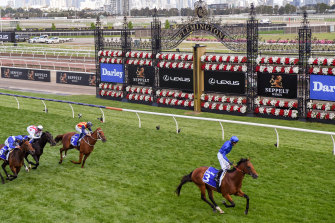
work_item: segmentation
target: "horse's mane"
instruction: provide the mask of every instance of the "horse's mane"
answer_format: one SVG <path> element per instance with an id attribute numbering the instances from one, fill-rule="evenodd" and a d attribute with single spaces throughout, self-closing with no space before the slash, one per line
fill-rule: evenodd
<path id="1" fill-rule="evenodd" d="M 248 161 L 248 159 L 246 158 L 241 158 L 240 161 L 239 160 L 236 166 L 238 166 L 242 163 Z M 236 170 L 235 166 L 231 169 L 226 171 L 229 173 L 234 172 Z"/>

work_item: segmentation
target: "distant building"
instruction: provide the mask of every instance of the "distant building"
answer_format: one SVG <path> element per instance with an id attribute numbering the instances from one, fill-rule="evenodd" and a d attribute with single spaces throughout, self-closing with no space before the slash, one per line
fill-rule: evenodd
<path id="1" fill-rule="evenodd" d="M 226 3 L 222 3 L 224 4 L 212 4 L 208 5 L 208 8 L 213 11 L 220 10 L 225 10 L 229 8 L 229 5 Z"/>

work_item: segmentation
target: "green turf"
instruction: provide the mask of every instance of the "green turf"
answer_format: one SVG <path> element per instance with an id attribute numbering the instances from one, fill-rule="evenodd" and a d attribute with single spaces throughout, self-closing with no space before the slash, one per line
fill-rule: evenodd
<path id="1" fill-rule="evenodd" d="M 78 151 L 70 150 L 62 165 L 58 164 L 60 146 L 52 147 L 48 144 L 44 151 L 39 168 L 28 173 L 22 170 L 17 180 L 0 185 L 2 202 L 1 222 L 181 222 L 330 222 L 334 220 L 335 180 L 334 156 L 332 154 L 332 141 L 331 136 L 280 130 L 280 148 L 273 147 L 277 137 L 273 129 L 229 124 L 224 124 L 226 138 L 236 134 L 241 140 L 227 157 L 236 162 L 243 157 L 250 157 L 259 176 L 256 181 L 249 176 L 245 177 L 242 189 L 250 198 L 250 207 L 248 216 L 244 215 L 245 199 L 233 196 L 237 207 L 228 209 L 220 205 L 226 213 L 222 215 L 213 212 L 207 204 L 201 200 L 198 188 L 192 183 L 188 183 L 183 186 L 180 198 L 173 194 L 182 176 L 187 174 L 195 168 L 203 165 L 220 166 L 216 155 L 223 142 L 219 123 L 189 120 L 177 118 L 181 133 L 177 135 L 173 118 L 145 115 L 140 115 L 143 128 L 138 128 L 138 119 L 134 113 L 104 110 L 106 118 L 106 123 L 99 123 L 97 119 L 101 114 L 100 109 L 73 105 L 76 116 L 73 120 L 69 105 L 46 101 L 49 113 L 43 113 L 44 106 L 41 101 L 21 98 L 19 111 L 14 97 L 0 96 L 0 109 L 2 128 L 0 140 L 4 141 L 8 135 L 24 134 L 28 124 L 41 124 L 55 136 L 73 130 L 76 123 L 81 120 L 93 121 L 94 127 L 101 126 L 108 140 L 105 144 L 98 142 L 95 149 L 86 162 L 84 170 L 69 161 L 78 159 Z M 0 92 L 8 92 L 27 95 L 119 107 L 179 114 L 189 114 L 185 111 L 97 99 L 93 96 L 58 96 L 0 90 Z M 253 118 L 203 113 L 199 116 L 273 124 L 328 131 L 335 131 L 334 125 L 293 121 Z M 217 203 L 221 203 L 222 197 L 216 192 L 215 197 Z M 84 114 L 82 120 L 77 119 L 78 113 Z M 156 125 L 160 125 L 161 129 L 157 132 Z"/>

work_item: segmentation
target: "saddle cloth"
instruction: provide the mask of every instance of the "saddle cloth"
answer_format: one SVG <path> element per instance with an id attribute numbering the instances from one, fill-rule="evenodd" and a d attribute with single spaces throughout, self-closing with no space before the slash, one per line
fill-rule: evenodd
<path id="1" fill-rule="evenodd" d="M 76 134 L 72 136 L 71 139 L 71 145 L 76 146 L 78 146 L 78 141 L 80 134 Z"/>
<path id="2" fill-rule="evenodd" d="M 9 148 L 6 146 L 5 146 L 1 148 L 0 151 L 0 158 L 4 160 L 7 160 L 8 162 L 9 153 L 6 154 L 6 153 Z"/>
<path id="3" fill-rule="evenodd" d="M 219 170 L 217 170 L 217 169 L 213 167 L 209 167 L 204 174 L 203 178 L 202 179 L 203 182 L 215 188 L 217 188 L 216 181 L 215 182 L 215 177 L 217 174 Z M 225 175 L 225 171 L 223 172 L 222 172 L 219 183 L 221 184 L 221 181 L 224 175 Z"/>

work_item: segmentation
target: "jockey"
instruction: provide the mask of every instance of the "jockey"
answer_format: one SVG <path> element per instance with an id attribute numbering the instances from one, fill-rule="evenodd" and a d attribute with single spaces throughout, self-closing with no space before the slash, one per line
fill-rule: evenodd
<path id="1" fill-rule="evenodd" d="M 234 136 L 233 136 L 229 139 L 231 140 L 226 141 L 220 149 L 217 155 L 219 161 L 221 166 L 221 169 L 218 173 L 215 180 L 218 182 L 219 182 L 218 176 L 224 171 L 230 169 L 230 165 L 234 164 L 233 163 L 229 161 L 229 159 L 225 156 L 231 151 L 233 146 L 236 145 L 239 140 L 238 137 Z"/>
<path id="2" fill-rule="evenodd" d="M 76 128 L 76 131 L 80 133 L 80 135 L 78 141 L 78 146 L 80 146 L 80 141 L 84 136 L 88 134 L 89 136 L 92 132 L 91 127 L 92 127 L 92 123 L 90 122 L 81 122 L 77 124 L 75 128 Z"/>
<path id="3" fill-rule="evenodd" d="M 19 148 L 19 144 L 22 142 L 23 138 L 21 135 L 17 135 L 19 136 L 11 136 L 7 138 L 4 144 L 6 145 L 0 150 L 0 156 L 2 156 L 6 158 L 4 159 L 8 159 L 6 157 L 7 155 L 10 151 L 16 148 Z"/>
<path id="4" fill-rule="evenodd" d="M 36 125 L 31 125 L 27 127 L 28 136 L 27 136 L 29 139 L 32 144 L 35 139 L 39 139 L 40 138 L 42 134 L 43 127 L 42 125 L 34 126 Z"/>

